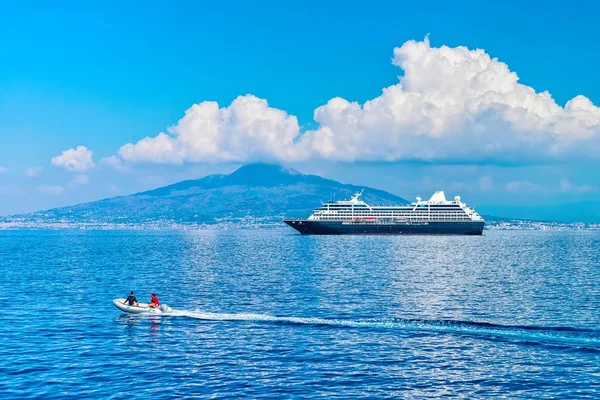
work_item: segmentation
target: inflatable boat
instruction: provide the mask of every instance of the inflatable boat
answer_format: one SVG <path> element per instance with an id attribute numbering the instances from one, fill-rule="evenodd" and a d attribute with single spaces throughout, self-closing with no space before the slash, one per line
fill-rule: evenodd
<path id="1" fill-rule="evenodd" d="M 149 304 L 145 303 L 139 303 L 135 306 L 131 306 L 126 303 L 126 299 L 122 298 L 117 299 L 113 300 L 113 304 L 120 310 L 127 313 L 136 314 L 144 314 L 148 313 L 155 314 L 168 314 L 172 312 L 171 308 L 165 304 L 162 304 L 158 307 L 149 307 Z"/>

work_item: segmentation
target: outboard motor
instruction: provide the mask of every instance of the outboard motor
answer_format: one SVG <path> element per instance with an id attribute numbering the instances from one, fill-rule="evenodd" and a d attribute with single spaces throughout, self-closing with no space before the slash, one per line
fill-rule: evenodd
<path id="1" fill-rule="evenodd" d="M 159 308 L 163 313 L 168 313 L 172 312 L 172 308 L 165 304 L 161 304 Z"/>

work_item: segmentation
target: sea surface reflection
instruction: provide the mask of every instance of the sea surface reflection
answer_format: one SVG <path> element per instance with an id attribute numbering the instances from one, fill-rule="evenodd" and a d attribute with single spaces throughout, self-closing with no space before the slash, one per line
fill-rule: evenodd
<path id="1" fill-rule="evenodd" d="M 0 292 L 7 300 L 0 331 L 4 340 L 0 352 L 0 396 L 24 398 L 102 397 L 167 398 L 181 396 L 305 397 L 394 396 L 537 397 L 600 396 L 600 241 L 600 232 L 486 231 L 482 237 L 438 236 L 300 236 L 290 229 L 274 230 L 172 231 L 0 231 Z M 143 301 L 154 291 L 176 311 L 168 317 L 122 315 L 111 303 L 113 298 L 125 296 L 131 289 Z"/>

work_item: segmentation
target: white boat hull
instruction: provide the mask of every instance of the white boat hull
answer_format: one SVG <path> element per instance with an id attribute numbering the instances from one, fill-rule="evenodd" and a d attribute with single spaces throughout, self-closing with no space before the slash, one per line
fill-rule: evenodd
<path id="1" fill-rule="evenodd" d="M 149 307 L 149 304 L 145 303 L 140 303 L 136 306 L 131 306 L 126 303 L 126 299 L 120 298 L 113 300 L 115 307 L 124 312 L 134 314 L 169 314 L 172 310 L 171 308 L 163 304 L 159 308 Z"/>

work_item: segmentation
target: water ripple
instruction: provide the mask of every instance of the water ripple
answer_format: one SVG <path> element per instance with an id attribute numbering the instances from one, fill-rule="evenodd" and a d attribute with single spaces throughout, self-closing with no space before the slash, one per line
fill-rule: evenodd
<path id="1" fill-rule="evenodd" d="M 280 397 L 323 398 L 378 397 L 555 398 L 600 396 L 600 264 L 600 232 L 487 232 L 480 237 L 305 237 L 286 230 L 147 232 L 27 231 L 0 232 L 0 295 L 6 299 L 2 312 L 0 359 L 0 398 L 67 398 Z M 144 301 L 152 291 L 177 311 L 169 317 L 123 315 L 110 302 L 132 290 Z"/>

